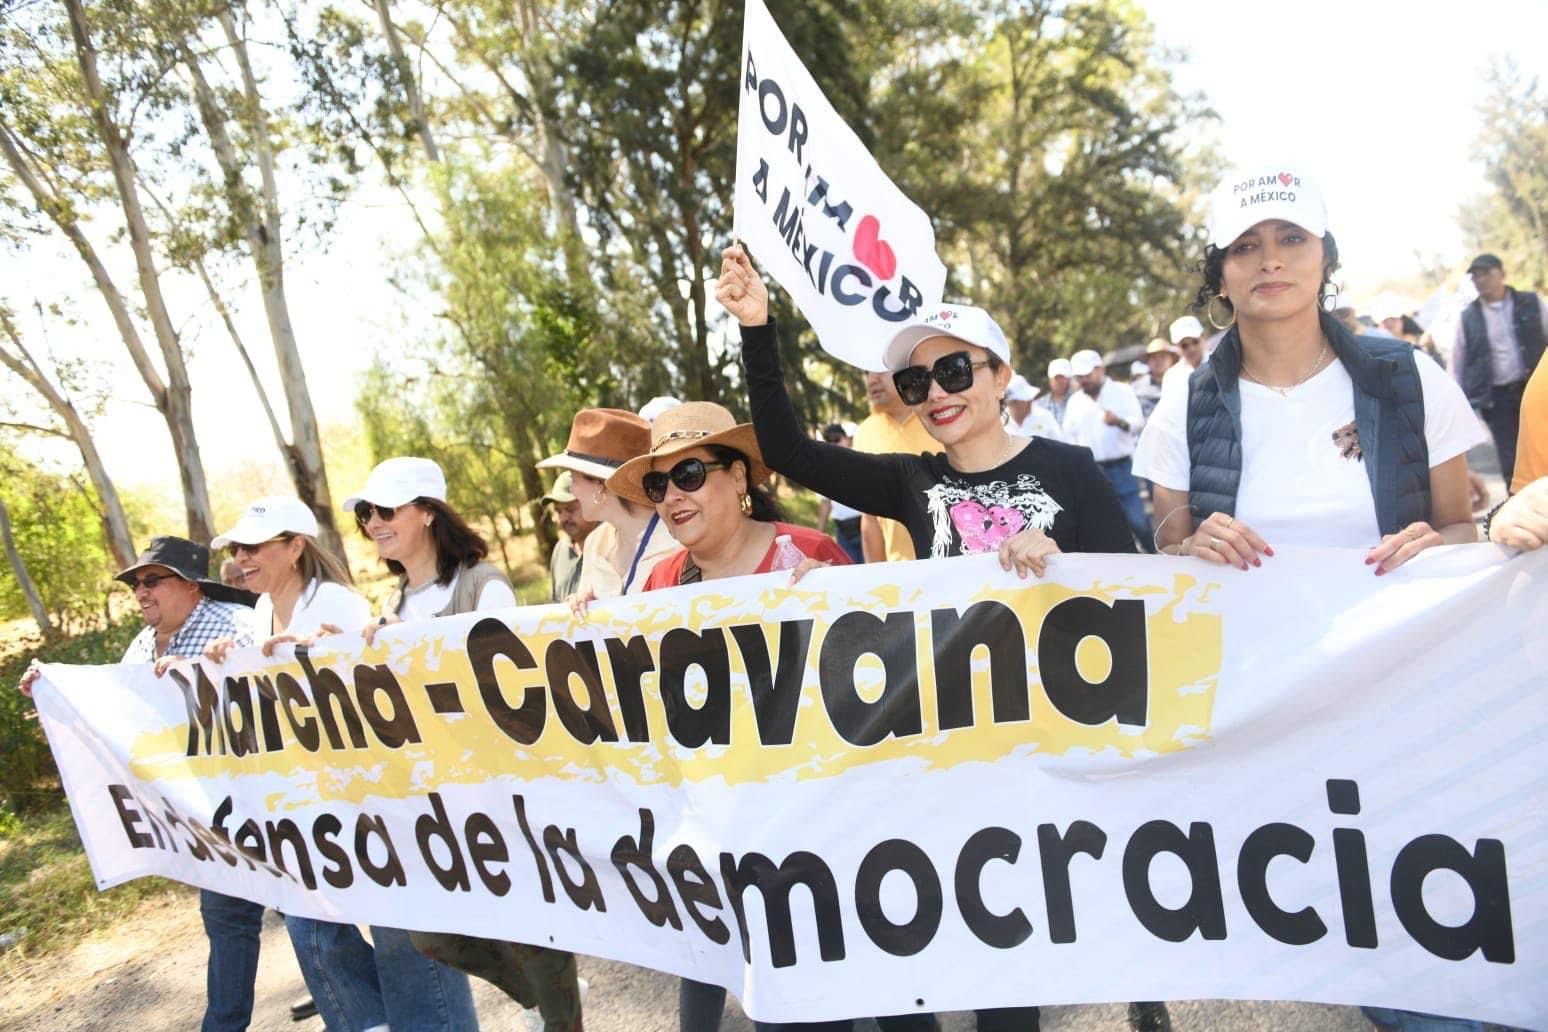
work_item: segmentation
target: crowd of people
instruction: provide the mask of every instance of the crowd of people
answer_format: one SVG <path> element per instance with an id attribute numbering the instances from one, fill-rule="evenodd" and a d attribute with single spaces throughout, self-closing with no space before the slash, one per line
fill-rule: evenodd
<path id="1" fill-rule="evenodd" d="M 1300 173 L 1295 191 L 1243 189 L 1269 170 L 1247 169 L 1229 177 L 1214 201 L 1196 308 L 1219 332 L 1184 314 L 1117 377 L 1093 348 L 1048 363 L 1044 390 L 1013 370 L 1011 346 L 990 312 L 968 305 L 934 305 L 876 344 L 877 368 L 863 374 L 870 413 L 858 426 L 835 423 L 808 434 L 787 394 L 764 282 L 740 246 L 726 249 L 715 296 L 739 325 L 752 423 L 741 424 L 716 401 L 656 398 L 639 413 L 599 407 L 576 412 L 564 450 L 538 464 L 560 472 L 544 498 L 562 535 L 550 559 L 550 594 L 583 620 L 596 600 L 702 581 L 787 569 L 792 583 L 817 566 L 993 553 L 1020 577 L 1043 576 L 1057 554 L 1158 552 L 1252 570 L 1286 544 L 1347 547 L 1380 577 L 1432 547 L 1478 540 L 1466 452 L 1492 435 L 1510 494 L 1483 522 L 1488 540 L 1522 552 L 1548 543 L 1548 380 L 1541 357 L 1548 317 L 1535 294 L 1506 287 L 1500 260 L 1483 254 L 1469 267 L 1480 296 L 1463 314 L 1449 357 L 1450 371 L 1403 334 L 1354 331 L 1331 310 L 1338 251 L 1316 183 Z M 345 506 L 398 582 L 377 612 L 353 588 L 346 568 L 319 544 L 316 517 L 296 498 L 259 498 L 212 547 L 227 550 L 219 581 L 208 578 L 210 549 L 179 537 L 161 536 L 118 579 L 131 587 L 145 626 L 122 658 L 166 668 L 184 660 L 356 631 L 369 640 L 386 624 L 514 606 L 517 598 L 481 536 L 456 512 L 435 462 L 405 455 L 381 462 Z M 355 926 L 291 916 L 285 922 L 315 1009 L 331 1029 L 410 1032 L 477 1028 L 468 975 L 485 979 L 540 1015 L 548 1032 L 581 1029 L 581 985 L 570 953 L 509 941 L 372 926 L 368 941 Z M 205 890 L 199 903 L 209 941 L 206 1031 L 245 1029 L 251 1016 L 262 906 Z M 720 1026 L 726 991 L 685 978 L 679 995 L 682 1032 L 711 1032 Z M 769 486 L 775 474 L 822 497 L 819 528 L 789 522 Z M 1482 1028 L 1468 1020 L 1371 1009 L 1376 1027 L 1433 1032 Z M 1037 1006 L 978 1011 L 982 1031 L 1037 1029 Z M 1170 1027 L 1164 1003 L 1131 1003 L 1128 1021 L 1137 1030 Z M 937 1028 L 933 1014 L 876 1017 L 887 1032 Z M 847 1020 L 777 1027 L 847 1030 Z"/>

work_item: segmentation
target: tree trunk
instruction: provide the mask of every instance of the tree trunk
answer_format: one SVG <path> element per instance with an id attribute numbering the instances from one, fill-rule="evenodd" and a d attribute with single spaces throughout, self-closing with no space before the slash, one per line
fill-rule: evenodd
<path id="1" fill-rule="evenodd" d="M 95 128 L 103 143 L 114 178 L 136 264 L 146 310 L 156 335 L 168 374 L 162 410 L 168 422 L 181 477 L 189 537 L 207 543 L 214 535 L 207 485 L 192 420 L 191 388 L 179 340 L 160 289 L 148 227 L 140 204 L 132 164 L 125 141 L 113 119 L 98 70 L 96 53 L 90 37 L 81 0 L 64 0 Z"/>
<path id="2" fill-rule="evenodd" d="M 121 568 L 132 565 L 136 556 L 126 517 L 114 485 L 106 470 L 89 429 L 71 401 L 49 380 L 24 346 L 8 316 L 0 311 L 0 326 L 19 351 L 16 356 L 0 348 L 0 363 L 8 367 L 41 394 L 55 412 L 64 422 L 71 440 L 76 444 L 96 492 L 106 538 L 111 552 Z"/>
<path id="3" fill-rule="evenodd" d="M 220 12 L 219 21 L 240 70 L 263 197 L 254 199 L 242 178 L 242 165 L 227 129 L 224 114 L 196 56 L 185 45 L 180 52 L 193 84 L 194 98 L 221 169 L 228 205 L 240 222 L 260 283 L 264 306 L 287 403 L 292 443 L 285 455 L 297 496 L 317 516 L 321 545 L 342 558 L 345 554 L 329 491 L 318 426 L 288 308 L 284 277 L 281 219 L 267 117 L 244 43 L 228 10 Z"/>
<path id="4" fill-rule="evenodd" d="M 389 0 L 375 0 L 375 6 L 393 63 L 401 78 L 414 124 L 430 161 L 436 162 L 440 160 L 415 76 L 403 50 L 400 38 L 390 15 Z"/>
<path id="5" fill-rule="evenodd" d="M 4 502 L 0 500 L 0 535 L 13 572 L 22 591 L 39 629 L 45 637 L 52 637 L 54 629 L 35 583 L 32 579 L 15 544 L 9 514 Z"/>

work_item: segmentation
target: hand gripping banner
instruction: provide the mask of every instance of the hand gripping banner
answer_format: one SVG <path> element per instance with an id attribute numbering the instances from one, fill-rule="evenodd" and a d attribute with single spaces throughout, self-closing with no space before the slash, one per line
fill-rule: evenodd
<path id="1" fill-rule="evenodd" d="M 1020 1005 L 1187 998 L 1285 999 L 1394 1006 L 1540 1028 L 1548 1024 L 1548 553 L 1516 557 L 1482 545 L 1433 549 L 1390 576 L 1375 579 L 1357 551 L 1287 549 L 1250 573 L 1178 558 L 1055 556 L 1046 580 L 1021 582 L 987 557 L 818 570 L 789 590 L 783 573 L 721 581 L 598 603 L 581 625 L 560 605 L 386 627 L 370 649 L 352 635 L 266 660 L 253 650 L 157 678 L 148 666 L 46 667 L 36 699 L 99 884 L 155 873 L 320 918 L 516 939 L 645 965 L 731 988 L 757 1018 L 782 1021 Z"/>
<path id="2" fill-rule="evenodd" d="M 745 0 L 733 229 L 760 263 L 790 294 L 829 354 L 867 370 L 880 370 L 882 345 L 921 307 L 941 302 L 947 272 L 935 252 L 935 238 L 929 217 L 891 182 L 859 139 L 829 103 L 760 0 Z"/>

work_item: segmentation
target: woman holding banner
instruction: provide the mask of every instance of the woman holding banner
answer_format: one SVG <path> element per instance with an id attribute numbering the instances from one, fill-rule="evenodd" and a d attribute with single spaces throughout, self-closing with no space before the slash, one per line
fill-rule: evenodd
<path id="1" fill-rule="evenodd" d="M 1191 376 L 1188 389 L 1163 398 L 1137 444 L 1135 471 L 1155 484 L 1158 549 L 1249 570 L 1281 544 L 1359 548 L 1377 576 L 1389 573 L 1429 547 L 1478 540 L 1470 509 L 1465 452 L 1484 436 L 1459 388 L 1432 362 L 1415 362 L 1413 348 L 1351 333 L 1323 310 L 1338 255 L 1320 192 L 1309 176 L 1275 166 L 1233 171 L 1215 196 L 1197 306 L 1228 331 L 1209 360 Z"/>
<path id="2" fill-rule="evenodd" d="M 418 953 L 404 931 L 373 927 L 373 944 L 367 943 L 355 926 L 286 914 L 286 927 L 319 1014 L 329 1028 L 438 1030 L 477 1029 L 477 1019 L 467 977 Z M 370 618 L 370 603 L 348 587 L 349 575 L 342 562 L 319 546 L 315 516 L 297 498 L 263 498 L 252 503 L 236 526 L 214 540 L 215 547 L 229 547 L 252 589 L 261 593 L 254 611 L 265 656 L 280 642 L 308 641 L 318 635 L 362 627 Z M 222 663 L 233 642 L 222 638 L 205 649 L 207 659 Z"/>
<path id="3" fill-rule="evenodd" d="M 504 572 L 486 560 L 488 545 L 447 502 L 445 479 L 439 465 L 425 458 L 395 457 L 377 465 L 361 492 L 344 503 L 391 571 L 399 576 L 399 586 L 389 598 L 383 615 L 363 629 L 368 643 L 380 627 L 394 622 L 416 622 L 442 616 L 514 607 L 517 599 Z M 417 952 L 419 962 L 460 978 L 467 994 L 465 971 L 488 980 L 526 1008 L 538 1007 L 547 1032 L 579 1032 L 582 1027 L 580 989 L 572 953 L 467 935 L 399 930 L 372 926 L 379 964 L 384 942 L 392 952 Z M 448 1028 L 478 1028 L 469 993 L 467 1011 L 452 1015 Z M 384 995 L 391 992 L 385 972 L 381 981 Z M 393 1032 L 401 1028 L 396 1017 L 390 1019 Z"/>
<path id="4" fill-rule="evenodd" d="M 1484 440 L 1484 433 L 1457 384 L 1434 362 L 1417 360 L 1408 343 L 1353 335 L 1325 310 L 1338 255 L 1321 193 L 1310 176 L 1278 166 L 1235 169 L 1222 183 L 1214 198 L 1196 308 L 1227 331 L 1211 358 L 1190 376 L 1187 390 L 1163 395 L 1137 446 L 1134 473 L 1153 482 L 1158 550 L 1249 570 L 1284 544 L 1360 549 L 1378 577 L 1434 546 L 1477 541 L 1470 503 L 1465 451 Z M 1481 1023 L 1385 1009 L 1366 1009 L 1378 1028 L 1430 1032 L 1479 1032 Z"/>
<path id="5" fill-rule="evenodd" d="M 1050 557 L 1063 551 L 1133 553 L 1136 548 L 1115 492 L 1087 449 L 1046 439 L 1017 437 L 1006 431 L 1001 412 L 1011 375 L 1008 344 L 998 326 L 983 309 L 942 305 L 881 344 L 878 364 L 891 371 L 900 396 L 944 450 L 939 454 L 866 454 L 806 437 L 784 386 L 765 286 L 743 250 L 735 245 L 725 251 L 716 299 L 739 320 L 757 443 L 768 467 L 815 491 L 868 513 L 897 520 L 908 529 L 918 556 L 930 558 L 996 552 L 1004 569 L 1042 577 Z M 1032 1032 L 1040 1021 L 1038 1007 L 983 1009 L 976 1014 L 979 1032 Z M 879 1019 L 887 1031 L 935 1027 L 931 1015 L 913 1014 Z"/>
<path id="6" fill-rule="evenodd" d="M 804 434 L 784 386 L 764 284 L 743 250 L 737 245 L 725 250 L 716 299 L 739 320 L 756 436 L 770 468 L 827 497 L 906 525 L 920 558 L 997 552 L 1003 568 L 1042 576 L 1049 556 L 1063 551 L 1132 553 L 1135 547 L 1117 497 L 1088 450 L 1043 438 L 1015 436 L 1007 431 L 1000 415 L 1011 375 L 1008 344 L 995 321 L 983 309 L 943 304 L 878 345 L 878 363 L 891 371 L 900 396 L 944 449 L 941 455 L 868 454 L 810 439 Z"/>
<path id="7" fill-rule="evenodd" d="M 790 568 L 792 584 L 815 566 L 849 564 L 849 558 L 834 540 L 818 531 L 781 522 L 778 507 L 764 485 L 769 476 L 751 425 L 737 423 L 722 405 L 691 401 L 660 415 L 650 429 L 649 451 L 625 463 L 607 480 L 606 489 L 618 498 L 642 507 L 653 506 L 655 514 L 682 547 L 657 564 L 643 585 L 648 590 Z M 680 1032 L 716 1032 L 723 1016 L 726 989 L 683 978 L 680 988 Z M 849 1032 L 851 1020 L 794 1024 L 755 1023 L 759 1032 L 782 1030 L 809 1032 Z"/>

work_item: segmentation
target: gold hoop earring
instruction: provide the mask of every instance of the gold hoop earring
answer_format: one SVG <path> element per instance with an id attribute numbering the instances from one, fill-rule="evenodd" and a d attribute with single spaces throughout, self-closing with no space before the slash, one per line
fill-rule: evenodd
<path id="1" fill-rule="evenodd" d="M 743 494 L 739 495 L 739 504 L 741 512 L 745 516 L 751 516 L 753 509 L 753 503 L 750 494 Z"/>
<path id="2" fill-rule="evenodd" d="M 1223 294 L 1218 293 L 1211 298 L 1206 306 L 1206 315 L 1212 325 L 1218 330 L 1227 330 L 1234 324 L 1235 318 L 1234 307 Z M 1215 305 L 1217 301 L 1224 303 L 1229 311 L 1231 317 L 1223 323 L 1216 317 Z"/>

